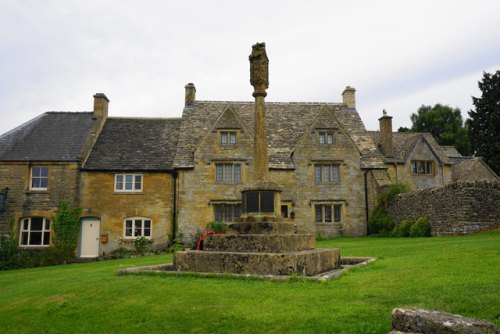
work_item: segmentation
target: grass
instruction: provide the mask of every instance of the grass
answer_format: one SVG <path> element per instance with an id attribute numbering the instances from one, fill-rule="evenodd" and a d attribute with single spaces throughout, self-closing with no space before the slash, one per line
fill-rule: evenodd
<path id="1" fill-rule="evenodd" d="M 299 281 L 291 283 L 282 283 L 252 280 L 153 276 L 116 276 L 116 270 L 120 268 L 171 262 L 172 254 L 101 262 L 0 272 L 0 327 L 4 333 L 140 333 L 159 332 L 184 333 L 387 333 L 391 325 L 390 314 L 394 307 L 416 306 L 444 311 L 487 320 L 499 326 L 500 300 L 500 230 L 470 236 L 422 238 L 345 238 L 318 242 L 318 247 L 340 247 L 342 255 L 357 256 L 375 256 L 378 260 L 371 265 L 353 270 L 336 280 L 320 283 Z"/>

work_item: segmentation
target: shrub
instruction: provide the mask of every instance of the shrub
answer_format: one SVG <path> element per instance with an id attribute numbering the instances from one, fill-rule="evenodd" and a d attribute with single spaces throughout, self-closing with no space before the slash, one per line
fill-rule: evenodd
<path id="1" fill-rule="evenodd" d="M 385 210 L 382 206 L 378 206 L 375 210 L 373 214 L 370 218 L 368 222 L 368 232 L 370 235 L 377 234 L 382 234 L 386 235 L 391 234 L 394 228 L 394 224 L 392 218 L 387 214 Z"/>
<path id="2" fill-rule="evenodd" d="M 399 236 L 404 237 L 409 237 L 410 235 L 410 230 L 412 226 L 413 226 L 415 222 L 411 220 L 406 219 L 402 221 L 401 221 L 397 228 Z"/>
<path id="3" fill-rule="evenodd" d="M 172 243 L 169 247 L 169 252 L 181 251 L 184 250 L 184 246 L 180 241 L 179 239 L 174 239 Z"/>
<path id="4" fill-rule="evenodd" d="M 215 221 L 217 222 L 212 222 L 208 223 L 206 228 L 208 232 L 209 231 L 213 231 L 217 233 L 224 233 L 227 231 L 228 227 L 227 223 Z"/>
<path id="5" fill-rule="evenodd" d="M 393 186 L 392 186 L 386 191 L 379 195 L 379 205 L 381 205 L 386 206 L 388 201 L 390 201 L 395 198 L 398 194 L 403 193 L 410 192 L 411 188 L 408 184 L 404 183 L 399 183 Z"/>
<path id="6" fill-rule="evenodd" d="M 204 232 L 198 227 L 196 227 L 194 231 L 191 234 L 191 243 L 192 241 L 191 248 L 192 250 L 196 250 L 198 245 L 198 242 L 200 238 L 203 234 Z"/>
<path id="7" fill-rule="evenodd" d="M 149 248 L 150 240 L 149 240 L 143 236 L 139 237 L 137 237 L 134 241 L 134 247 L 136 252 L 140 254 L 143 254 L 147 252 Z"/>
<path id="8" fill-rule="evenodd" d="M 409 236 L 412 237 L 430 237 L 431 235 L 431 223 L 430 223 L 428 218 L 426 217 L 421 217 L 411 226 Z"/>

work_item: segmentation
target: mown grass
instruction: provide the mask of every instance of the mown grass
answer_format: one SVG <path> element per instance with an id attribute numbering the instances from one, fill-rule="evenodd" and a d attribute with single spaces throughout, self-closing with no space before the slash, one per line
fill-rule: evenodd
<path id="1" fill-rule="evenodd" d="M 319 242 L 319 247 L 339 247 L 343 255 L 376 257 L 377 261 L 371 265 L 351 271 L 340 278 L 326 283 L 304 282 L 282 283 L 240 279 L 152 276 L 116 276 L 116 270 L 125 267 L 163 263 L 172 261 L 172 254 L 102 262 L 0 272 L 0 333 L 150 333 L 155 332 L 188 333 L 387 333 L 390 327 L 390 312 L 395 307 L 416 306 L 445 311 L 488 320 L 500 325 L 498 317 L 500 310 L 500 230 L 477 235 L 460 237 L 408 238 L 345 238 Z"/>

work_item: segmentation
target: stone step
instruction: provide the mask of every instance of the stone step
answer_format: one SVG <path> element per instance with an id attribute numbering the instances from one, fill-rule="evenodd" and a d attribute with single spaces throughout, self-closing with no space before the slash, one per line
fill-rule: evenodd
<path id="1" fill-rule="evenodd" d="M 279 253 L 312 249 L 316 249 L 316 237 L 312 234 L 237 234 L 216 234 L 214 235 L 208 235 L 203 242 L 203 250 L 207 251 L 236 252 L 271 253 Z"/>
<path id="2" fill-rule="evenodd" d="M 296 227 L 294 224 L 285 222 L 241 222 L 237 223 L 229 224 L 227 233 L 230 234 L 294 234 L 296 231 Z"/>
<path id="3" fill-rule="evenodd" d="M 340 266 L 340 253 L 338 249 L 316 249 L 302 251 L 283 253 L 253 253 L 231 252 L 187 251 L 175 252 L 174 261 L 174 266 L 177 271 L 216 273 L 250 274 L 257 275 L 290 275 L 294 273 L 306 276 L 310 276 L 333 270 Z"/>

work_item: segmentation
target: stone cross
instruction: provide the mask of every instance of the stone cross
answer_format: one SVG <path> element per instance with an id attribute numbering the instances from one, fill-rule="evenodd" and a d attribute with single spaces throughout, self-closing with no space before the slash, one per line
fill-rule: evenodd
<path id="1" fill-rule="evenodd" d="M 255 181 L 268 181 L 268 165 L 267 144 L 265 114 L 265 98 L 267 94 L 266 91 L 269 85 L 268 74 L 268 68 L 269 62 L 265 48 L 265 43 L 258 43 L 252 46 L 252 52 L 249 57 L 250 63 L 250 82 L 254 89 L 253 95 L 255 99 L 255 120 L 254 143 L 254 175 Z"/>

